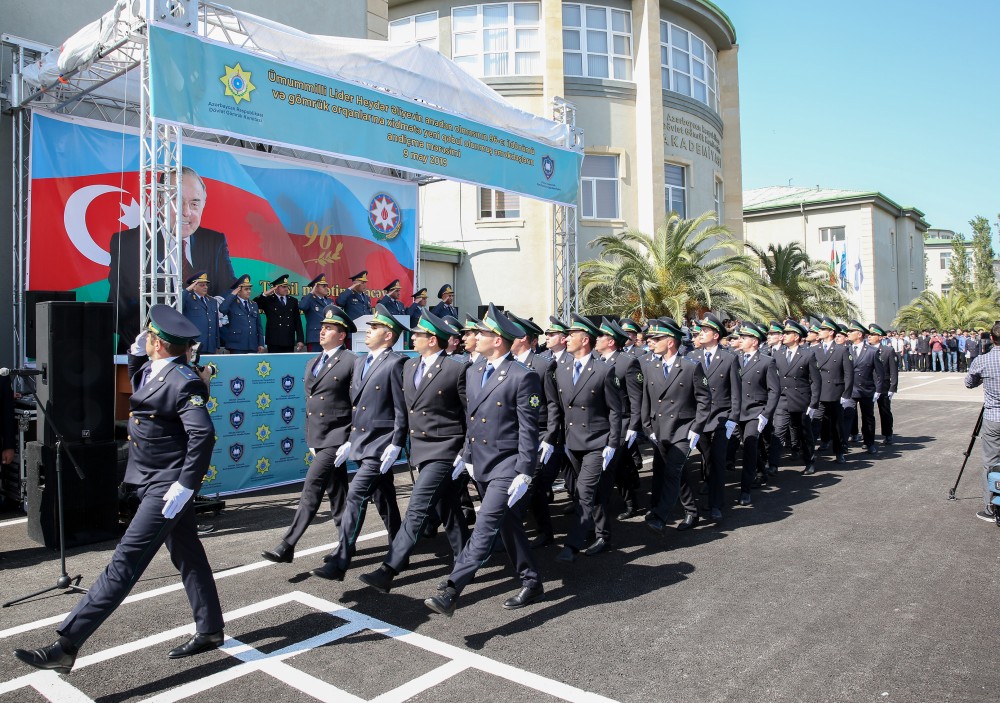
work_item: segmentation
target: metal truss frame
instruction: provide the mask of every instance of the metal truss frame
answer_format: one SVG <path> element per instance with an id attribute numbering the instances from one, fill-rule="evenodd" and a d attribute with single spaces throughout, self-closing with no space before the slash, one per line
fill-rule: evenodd
<path id="1" fill-rule="evenodd" d="M 577 227 L 577 208 L 566 205 L 553 204 L 552 211 L 553 309 L 556 315 L 565 320 L 569 318 L 570 313 L 576 311 L 579 305 L 578 282 Z M 571 148 L 578 151 L 583 151 L 583 130 L 576 127 L 575 117 L 576 111 L 575 105 L 557 96 L 553 101 L 552 112 L 554 121 L 569 125 L 571 129 Z"/>

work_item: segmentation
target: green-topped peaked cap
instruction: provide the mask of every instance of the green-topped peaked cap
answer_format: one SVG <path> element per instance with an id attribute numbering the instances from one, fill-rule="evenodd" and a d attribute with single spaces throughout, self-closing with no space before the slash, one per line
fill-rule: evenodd
<path id="1" fill-rule="evenodd" d="M 565 334 L 569 331 L 567 325 L 558 318 L 554 316 L 549 316 L 549 325 L 544 334 Z"/>
<path id="2" fill-rule="evenodd" d="M 785 332 L 798 334 L 802 338 L 806 337 L 807 332 L 805 327 L 797 321 L 792 319 L 785 320 L 785 325 L 783 331 Z"/>
<path id="3" fill-rule="evenodd" d="M 537 337 L 545 332 L 531 320 L 522 318 L 509 311 L 505 311 L 504 314 L 511 320 L 520 326 L 525 330 L 527 336 Z"/>
<path id="4" fill-rule="evenodd" d="M 707 313 L 704 318 L 697 323 L 700 328 L 704 328 L 707 327 L 717 332 L 721 336 L 725 337 L 728 333 L 725 327 L 718 317 L 711 313 Z"/>
<path id="5" fill-rule="evenodd" d="M 322 315 L 321 324 L 330 324 L 342 327 L 349 333 L 355 333 L 357 329 L 355 324 L 343 309 L 334 304 L 329 304 L 323 308 Z"/>
<path id="6" fill-rule="evenodd" d="M 481 321 L 470 314 L 466 314 L 466 319 L 464 325 L 459 326 L 460 332 L 475 332 L 480 329 Z"/>
<path id="7" fill-rule="evenodd" d="M 385 306 L 380 303 L 376 305 L 376 311 L 373 319 L 369 321 L 369 326 L 376 325 L 384 326 L 390 328 L 398 334 L 402 334 L 406 329 L 392 314 Z"/>
<path id="8" fill-rule="evenodd" d="M 753 322 L 745 321 L 738 331 L 738 336 L 751 336 L 763 342 L 766 338 L 766 331 Z"/>
<path id="9" fill-rule="evenodd" d="M 846 327 L 846 331 L 857 331 L 863 334 L 868 334 L 868 327 L 859 321 L 855 319 L 850 321 Z"/>
<path id="10" fill-rule="evenodd" d="M 446 320 L 432 313 L 424 308 L 416 325 L 411 330 L 411 332 L 420 333 L 426 333 L 437 337 L 442 347 L 446 346 L 449 338 L 458 334 L 458 329 Z"/>
<path id="11" fill-rule="evenodd" d="M 500 312 L 493 303 L 489 303 L 488 309 L 481 322 L 478 329 L 482 331 L 489 332 L 497 335 L 508 341 L 512 341 L 526 335 L 526 331 L 519 325 Z"/>
<path id="12" fill-rule="evenodd" d="M 885 330 L 880 326 L 872 322 L 869 326 L 869 334 L 872 334 L 880 336 L 886 336 Z"/>
<path id="13" fill-rule="evenodd" d="M 640 331 L 640 327 L 633 319 L 629 318 L 624 318 L 619 321 L 619 325 L 624 332 L 639 333 Z"/>
<path id="14" fill-rule="evenodd" d="M 188 344 L 200 337 L 200 332 L 196 325 L 187 318 L 179 311 L 169 306 L 160 304 L 152 306 L 149 311 L 150 319 L 148 329 L 164 341 L 173 344 Z"/>
<path id="15" fill-rule="evenodd" d="M 596 338 L 600 333 L 597 327 L 588 319 L 576 313 L 571 313 L 571 323 L 569 327 L 570 332 L 577 330 L 586 332 L 589 335 Z"/>
<path id="16" fill-rule="evenodd" d="M 825 329 L 832 330 L 834 333 L 838 333 L 840 331 L 840 327 L 833 319 L 828 316 L 824 316 L 821 321 L 819 325 L 819 329 Z"/>
<path id="17" fill-rule="evenodd" d="M 672 318 L 666 317 L 649 320 L 646 336 L 651 339 L 660 337 L 669 336 L 673 337 L 679 341 L 683 338 L 683 333 L 681 328 Z"/>
<path id="18" fill-rule="evenodd" d="M 628 336 L 617 323 L 603 316 L 599 328 L 600 335 L 606 335 L 612 337 L 615 341 L 616 345 L 620 347 L 628 340 Z"/>
<path id="19" fill-rule="evenodd" d="M 780 333 L 784 332 L 784 325 L 776 319 L 769 320 L 767 331 L 769 333 Z"/>

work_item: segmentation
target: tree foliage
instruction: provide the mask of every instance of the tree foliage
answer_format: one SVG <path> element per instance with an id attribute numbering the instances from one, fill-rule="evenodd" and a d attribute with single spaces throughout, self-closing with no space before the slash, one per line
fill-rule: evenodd
<path id="1" fill-rule="evenodd" d="M 911 303 L 901 308 L 894 322 L 894 327 L 914 330 L 931 329 L 973 329 L 978 327 L 989 328 L 996 319 L 1000 318 L 1000 308 L 994 299 L 978 297 L 970 298 L 965 294 L 953 288 L 947 295 L 940 295 L 932 291 L 925 291 Z"/>
<path id="2" fill-rule="evenodd" d="M 767 291 L 766 299 L 754 316 L 758 319 L 780 318 L 800 318 L 811 315 L 828 315 L 844 319 L 857 316 L 859 310 L 843 289 L 831 280 L 828 264 L 810 258 L 799 243 L 784 245 L 769 244 L 766 249 L 746 241 L 745 246 L 750 250 L 759 265 L 760 275 Z"/>
<path id="3" fill-rule="evenodd" d="M 956 290 L 968 296 L 972 293 L 972 285 L 966 241 L 963 233 L 956 233 L 951 245 L 952 249 L 948 269 L 952 290 Z"/>
<path id="4" fill-rule="evenodd" d="M 996 297 L 997 289 L 993 266 L 993 260 L 995 256 L 992 246 L 992 232 L 990 224 L 985 217 L 976 215 L 969 222 L 973 232 L 971 246 L 973 257 L 973 283 L 976 294 L 983 296 Z"/>

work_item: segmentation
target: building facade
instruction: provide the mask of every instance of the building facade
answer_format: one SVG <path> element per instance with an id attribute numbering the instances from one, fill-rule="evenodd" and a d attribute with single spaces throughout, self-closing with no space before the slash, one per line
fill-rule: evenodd
<path id="1" fill-rule="evenodd" d="M 899 206 L 881 193 L 873 192 L 776 186 L 749 190 L 744 193 L 743 228 L 745 240 L 759 245 L 799 243 L 811 258 L 829 262 L 840 285 L 857 304 L 864 322 L 890 326 L 900 309 L 924 290 L 924 233 L 929 229 L 923 213 L 916 208 Z"/>
<path id="2" fill-rule="evenodd" d="M 737 45 L 734 26 L 719 8 L 705 0 L 663 0 L 657 3 L 621 0 L 581 3 L 547 0 L 477 4 L 437 0 L 389 1 L 389 41 L 420 43 L 440 51 L 523 110 L 551 118 L 554 98 L 563 98 L 575 107 L 575 123 L 583 130 L 585 149 L 577 223 L 577 257 L 581 262 L 598 254 L 589 244 L 599 237 L 634 228 L 651 233 L 664 222 L 670 209 L 690 218 L 711 210 L 739 236 L 742 230 L 742 199 Z M 420 188 L 421 242 L 456 248 L 463 252 L 454 283 L 458 306 L 471 313 L 488 300 L 503 304 L 519 314 L 545 320 L 552 311 L 554 282 L 552 205 L 457 182 L 438 182 Z"/>
<path id="3" fill-rule="evenodd" d="M 926 259 L 927 289 L 940 294 L 947 294 L 951 288 L 951 280 L 949 272 L 950 261 L 953 254 L 953 241 L 956 237 L 956 233 L 950 230 L 934 229 L 928 229 L 925 235 L 924 244 Z M 971 270 L 971 253 L 966 246 L 966 256 L 970 259 L 969 264 Z"/>

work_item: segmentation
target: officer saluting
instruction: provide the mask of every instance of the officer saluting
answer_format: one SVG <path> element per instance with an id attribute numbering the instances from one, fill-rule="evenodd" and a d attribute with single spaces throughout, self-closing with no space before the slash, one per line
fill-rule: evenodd
<path id="1" fill-rule="evenodd" d="M 454 299 L 454 290 L 450 284 L 445 284 L 439 289 L 438 296 L 440 302 L 430 311 L 439 317 L 443 318 L 448 316 L 458 317 L 458 308 L 453 305 Z"/>
<path id="2" fill-rule="evenodd" d="M 385 290 L 386 294 L 377 302 L 382 305 L 393 315 L 406 315 L 408 312 L 404 304 L 399 300 L 402 289 L 398 278 L 386 285 Z"/>
<path id="3" fill-rule="evenodd" d="M 289 294 L 289 274 L 284 274 L 271 282 L 271 288 L 255 298 L 259 308 L 266 316 L 265 339 L 268 351 L 272 353 L 287 353 L 295 351 L 303 351 L 305 347 L 299 308 L 299 301 Z"/>
<path id="4" fill-rule="evenodd" d="M 427 307 L 427 288 L 421 288 L 413 293 L 413 301 L 407 310 L 410 317 L 410 324 L 411 328 L 418 326 L 422 311 Z"/>
<path id="5" fill-rule="evenodd" d="M 244 274 L 232 284 L 233 291 L 227 294 L 219 310 L 228 317 L 229 323 L 222 328 L 222 343 L 228 351 L 235 354 L 264 353 L 264 332 L 257 303 L 249 299 L 251 294 L 251 280 L 249 274 Z"/>
<path id="6" fill-rule="evenodd" d="M 336 304 L 348 313 L 349 317 L 353 320 L 363 316 L 372 314 L 372 309 L 370 299 L 367 294 L 367 270 L 364 270 L 350 277 L 351 285 L 342 291 L 336 300 Z"/>
<path id="7" fill-rule="evenodd" d="M 213 424 L 205 405 L 209 393 L 205 382 L 187 364 L 187 349 L 199 335 L 197 327 L 176 310 L 162 304 L 151 307 L 149 329 L 138 336 L 131 352 L 149 357 L 148 361 L 130 354 L 129 365 L 133 390 L 129 423 L 130 449 L 125 481 L 138 487 L 139 507 L 112 556 L 110 564 L 58 628 L 59 639 L 47 648 L 14 651 L 17 658 L 34 667 L 66 674 L 73 668 L 78 650 L 123 601 L 164 542 L 181 576 L 195 619 L 196 633 L 188 642 L 169 651 L 169 658 L 185 657 L 218 647 L 223 641 L 223 616 L 211 567 L 197 533 L 195 513 L 189 501 L 200 486 L 209 465 L 215 441 Z"/>
<path id="8" fill-rule="evenodd" d="M 206 271 L 197 271 L 185 283 L 187 287 L 182 297 L 182 311 L 185 317 L 195 324 L 199 331 L 200 353 L 213 354 L 217 352 L 219 347 L 219 305 L 217 300 L 208 294 L 209 280 Z"/>
<path id="9" fill-rule="evenodd" d="M 305 294 L 299 301 L 299 308 L 305 317 L 306 325 L 305 340 L 309 352 L 320 352 L 320 331 L 325 315 L 325 308 L 334 302 L 329 296 L 330 287 L 324 274 L 320 274 L 307 284 L 310 289 L 309 293 Z"/>

